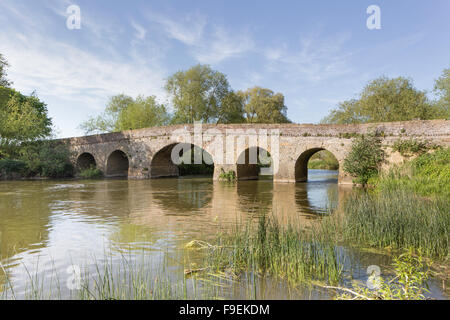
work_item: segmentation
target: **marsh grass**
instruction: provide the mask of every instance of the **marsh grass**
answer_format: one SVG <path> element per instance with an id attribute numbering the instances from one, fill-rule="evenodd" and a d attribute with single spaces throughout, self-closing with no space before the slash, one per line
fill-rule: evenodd
<path id="1" fill-rule="evenodd" d="M 395 190 L 372 194 L 366 192 L 351 196 L 344 205 L 344 214 L 326 217 L 320 226 L 320 232 L 329 238 L 335 235 L 335 242 L 342 241 L 345 245 L 400 250 L 406 248 L 420 249 L 426 257 L 447 258 L 449 242 L 448 237 L 450 228 L 449 201 L 443 198 L 424 199 L 407 191 Z"/>
<path id="2" fill-rule="evenodd" d="M 428 197 L 439 197 L 450 198 L 450 147 L 443 149 L 439 149 L 431 153 L 423 154 L 416 158 L 399 166 L 395 167 L 384 173 L 379 174 L 379 176 L 372 178 L 368 183 L 375 186 L 377 190 L 384 191 L 393 191 L 402 190 Z"/>
<path id="3" fill-rule="evenodd" d="M 217 238 L 217 247 L 211 250 L 207 258 L 207 263 L 216 271 L 224 271 L 238 275 L 250 272 L 253 275 L 277 277 L 295 285 L 315 280 L 324 281 L 328 283 L 337 283 L 341 278 L 343 270 L 343 259 L 336 246 L 320 233 L 304 229 L 293 223 L 283 226 L 274 218 L 262 215 L 256 226 L 249 223 L 245 225 L 239 224 L 230 232 L 222 234 Z"/>

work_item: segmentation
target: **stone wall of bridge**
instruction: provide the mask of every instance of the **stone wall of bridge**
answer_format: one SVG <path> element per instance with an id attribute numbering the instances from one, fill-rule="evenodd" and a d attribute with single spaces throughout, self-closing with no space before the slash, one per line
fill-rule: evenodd
<path id="1" fill-rule="evenodd" d="M 425 140 L 444 146 L 450 146 L 450 120 L 428 120 L 426 121 L 414 121 L 351 125 L 273 124 L 202 125 L 202 141 L 195 141 L 193 125 L 182 125 L 159 127 L 64 139 L 60 140 L 67 144 L 73 153 L 73 162 L 79 167 L 96 166 L 107 176 L 126 176 L 130 178 L 143 179 L 178 175 L 178 167 L 171 162 L 170 155 L 173 147 L 179 143 L 185 143 L 197 145 L 213 156 L 214 164 L 214 179 L 218 179 L 220 172 L 231 170 L 238 172 L 238 179 L 254 178 L 254 171 L 252 167 L 239 166 L 234 162 L 226 161 L 226 150 L 232 149 L 235 162 L 247 148 L 262 147 L 272 154 L 276 151 L 270 139 L 271 134 L 279 133 L 278 147 L 279 155 L 279 165 L 273 181 L 284 182 L 298 182 L 307 180 L 307 162 L 312 155 L 321 150 L 327 150 L 333 153 L 342 168 L 343 162 L 351 147 L 352 139 L 355 135 L 376 132 L 381 136 L 388 155 L 385 168 L 404 160 L 400 154 L 391 151 L 390 146 L 399 139 L 412 139 Z M 227 145 L 225 134 L 244 137 L 244 144 L 238 148 L 237 143 Z M 266 130 L 268 134 L 268 143 L 263 145 L 251 137 Z M 340 169 L 339 183 L 351 183 L 351 178 Z M 181 136 L 178 132 L 187 133 Z"/>

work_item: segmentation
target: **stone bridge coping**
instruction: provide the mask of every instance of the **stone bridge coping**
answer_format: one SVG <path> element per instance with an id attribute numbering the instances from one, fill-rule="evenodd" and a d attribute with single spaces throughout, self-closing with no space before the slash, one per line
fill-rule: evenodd
<path id="1" fill-rule="evenodd" d="M 243 130 L 250 134 L 249 130 L 257 130 L 266 129 L 270 135 L 270 130 L 279 130 L 280 136 L 303 137 L 312 137 L 316 136 L 321 137 L 338 137 L 343 134 L 359 134 L 371 132 L 375 132 L 383 133 L 387 136 L 428 136 L 432 137 L 441 136 L 450 136 L 450 120 L 415 120 L 411 121 L 390 122 L 359 124 L 345 124 L 341 125 L 333 124 L 202 124 L 202 134 L 209 135 L 205 131 L 211 129 L 221 130 L 224 134 L 228 129 L 237 130 Z M 184 129 L 192 134 L 194 133 L 194 124 L 170 125 L 169 126 L 155 127 L 117 132 L 61 139 L 59 141 L 73 145 L 82 145 L 125 140 L 157 137 L 166 136 L 171 136 L 175 130 Z"/>

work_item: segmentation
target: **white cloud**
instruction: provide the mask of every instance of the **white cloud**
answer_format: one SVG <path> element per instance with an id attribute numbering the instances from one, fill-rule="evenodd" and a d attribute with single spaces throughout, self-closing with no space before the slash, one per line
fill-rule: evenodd
<path id="1" fill-rule="evenodd" d="M 134 28 L 136 32 L 135 33 L 135 37 L 140 40 L 144 40 L 147 32 L 145 28 L 144 28 L 133 20 L 131 22 L 132 27 Z"/>
<path id="2" fill-rule="evenodd" d="M 164 31 L 167 36 L 180 42 L 189 47 L 189 51 L 198 62 L 208 64 L 215 64 L 230 58 L 238 56 L 253 49 L 254 45 L 253 41 L 250 36 L 246 32 L 230 34 L 225 28 L 208 22 L 204 16 L 197 14 L 189 14 L 176 21 L 167 17 L 153 14 L 146 15 L 150 20 L 162 26 Z"/>
<path id="3" fill-rule="evenodd" d="M 290 52 L 285 46 L 278 49 L 269 48 L 264 51 L 264 54 L 269 63 L 268 70 L 277 71 L 281 71 L 288 77 L 293 80 L 303 80 L 309 82 L 316 82 L 334 77 L 341 76 L 350 72 L 352 69 L 348 63 L 348 59 L 351 54 L 346 54 L 342 53 L 345 44 L 349 38 L 349 34 L 342 34 L 332 38 L 321 38 L 317 35 L 302 36 L 299 40 L 300 49 L 295 51 L 291 49 Z"/>
<path id="4" fill-rule="evenodd" d="M 162 26 L 165 33 L 171 38 L 179 41 L 187 45 L 197 45 L 201 42 L 205 26 L 206 26 L 206 17 L 196 14 L 189 14 L 180 19 L 176 21 L 169 18 L 165 16 L 152 13 L 147 14 L 147 18 L 151 21 L 155 22 Z"/>

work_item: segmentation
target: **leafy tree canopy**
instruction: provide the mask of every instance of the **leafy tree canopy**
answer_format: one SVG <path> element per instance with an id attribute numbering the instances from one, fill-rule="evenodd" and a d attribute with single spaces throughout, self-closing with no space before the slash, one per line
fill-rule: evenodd
<path id="1" fill-rule="evenodd" d="M 284 96 L 280 93 L 275 94 L 272 90 L 256 86 L 245 91 L 239 91 L 238 95 L 242 100 L 245 118 L 248 123 L 288 123 L 290 122 L 286 116 L 287 108 L 284 103 Z"/>
<path id="2" fill-rule="evenodd" d="M 185 71 L 181 71 L 177 72 L 168 78 L 165 88 L 169 95 L 174 109 L 173 123 L 192 123 L 195 121 L 201 121 L 205 123 L 212 123 L 226 120 L 228 118 L 234 118 L 235 111 L 240 108 L 235 103 L 234 97 L 230 96 L 231 90 L 227 78 L 223 73 L 213 70 L 207 65 L 201 65 L 199 64 Z M 228 115 L 228 110 L 232 115 Z"/>
<path id="3" fill-rule="evenodd" d="M 168 123 L 170 118 L 164 105 L 158 104 L 154 96 L 145 97 L 140 95 L 135 99 L 123 94 L 111 97 L 103 113 L 96 117 L 92 117 L 80 125 L 80 128 L 84 130 L 87 134 L 91 133 L 112 132 L 149 127 L 164 125 Z"/>
<path id="4" fill-rule="evenodd" d="M 431 119 L 439 117 L 439 111 L 428 99 L 425 92 L 415 89 L 411 80 L 403 77 L 393 78 L 381 77 L 369 82 L 361 92 L 358 99 L 348 100 L 339 104 L 337 108 L 331 111 L 329 115 L 321 121 L 325 123 L 336 123 L 340 124 L 359 123 L 377 122 L 400 121 L 404 121 L 416 119 Z"/>
<path id="5" fill-rule="evenodd" d="M 0 86 L 7 87 L 11 86 L 11 82 L 6 79 L 6 69 L 9 65 L 5 58 L 4 58 L 2 54 L 0 54 Z"/>
<path id="6" fill-rule="evenodd" d="M 436 106 L 438 110 L 439 114 L 441 118 L 450 118 L 450 68 L 446 68 L 443 72 L 441 76 L 435 81 L 434 92 L 438 95 L 438 99 L 436 102 Z"/>
<path id="7" fill-rule="evenodd" d="M 0 87 L 0 156 L 10 156 L 14 149 L 19 145 L 24 142 L 32 141 L 50 136 L 51 131 L 52 121 L 48 116 L 46 104 L 40 101 L 34 93 L 28 97 L 15 90 L 4 87 Z"/>

